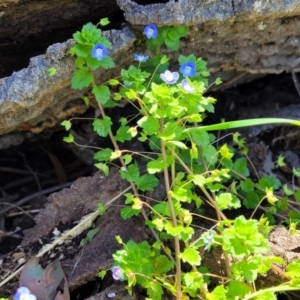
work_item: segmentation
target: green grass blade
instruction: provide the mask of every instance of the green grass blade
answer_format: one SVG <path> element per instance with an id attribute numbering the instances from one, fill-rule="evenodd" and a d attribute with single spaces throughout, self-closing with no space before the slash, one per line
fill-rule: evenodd
<path id="1" fill-rule="evenodd" d="M 188 128 L 183 131 L 188 133 L 192 132 L 203 131 L 201 130 L 208 131 L 225 130 L 229 129 L 245 127 L 276 123 L 278 124 L 283 123 L 287 123 L 291 125 L 295 125 L 300 126 L 300 121 L 298 120 L 279 118 L 262 118 L 258 119 L 249 119 L 245 120 L 233 121 L 221 123 L 211 125 L 195 127 Z"/>

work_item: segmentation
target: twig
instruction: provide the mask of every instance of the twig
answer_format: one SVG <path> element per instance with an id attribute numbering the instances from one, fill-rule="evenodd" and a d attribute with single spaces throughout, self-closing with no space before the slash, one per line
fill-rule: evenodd
<path id="1" fill-rule="evenodd" d="M 57 245 L 62 243 L 67 239 L 68 239 L 76 237 L 80 234 L 85 230 L 91 226 L 91 225 L 99 215 L 99 213 L 98 209 L 92 213 L 88 215 L 83 219 L 74 227 L 68 231 L 64 233 L 51 244 L 41 249 L 41 251 L 35 256 L 37 257 L 41 257 L 46 253 L 51 250 Z M 16 271 L 6 278 L 1 282 L 0 283 L 0 287 L 7 283 L 8 282 L 13 278 L 23 269 L 24 265 L 20 267 L 19 267 Z M 129 186 L 105 204 L 106 208 L 124 194 L 131 189 L 131 186 Z"/>
<path id="2" fill-rule="evenodd" d="M 14 203 L 16 206 L 20 206 L 24 204 L 34 198 L 45 194 L 54 192 L 63 188 L 69 187 L 74 182 L 68 182 L 66 183 L 51 187 L 47 189 L 42 190 L 30 195 L 25 197 Z M 12 209 L 9 205 L 9 207 L 6 207 L 1 210 L 0 211 L 0 215 L 1 215 L 11 210 Z"/>

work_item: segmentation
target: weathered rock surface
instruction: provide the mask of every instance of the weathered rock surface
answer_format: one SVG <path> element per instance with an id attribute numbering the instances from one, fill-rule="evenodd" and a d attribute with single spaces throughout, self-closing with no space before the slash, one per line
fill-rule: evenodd
<path id="1" fill-rule="evenodd" d="M 300 55 L 300 1 L 278 0 L 267 1 L 263 0 L 232 0 L 222 1 L 208 0 L 204 1 L 194 0 L 185 0 L 171 1 L 165 4 L 154 4 L 146 6 L 139 5 L 130 0 L 117 0 L 118 5 L 125 13 L 126 20 L 133 25 L 143 25 L 154 23 L 159 26 L 168 25 L 191 25 L 192 30 L 185 42 L 181 52 L 188 53 L 192 52 L 208 61 L 209 68 L 212 73 L 216 73 L 224 79 L 227 87 L 253 78 L 255 74 L 260 75 L 289 71 L 291 65 Z"/>
<path id="2" fill-rule="evenodd" d="M 66 107 L 67 102 L 78 99 L 88 90 L 77 91 L 70 88 L 70 80 L 75 69 L 73 59 L 69 54 L 69 49 L 74 44 L 73 40 L 68 40 L 67 42 L 50 46 L 47 50 L 46 54 L 32 58 L 28 68 L 15 72 L 9 77 L 0 79 L 0 135 L 15 130 L 38 132 L 42 131 L 44 128 L 53 126 L 70 115 L 83 113 L 87 108 L 83 104 Z M 132 61 L 132 44 L 135 39 L 129 30 L 123 29 L 122 31 L 116 30 L 107 31 L 105 34 L 111 41 L 113 45 L 111 53 L 115 61 L 117 66 L 122 66 Z M 111 71 L 99 71 L 95 74 L 98 80 L 105 81 L 110 77 L 117 73 L 121 70 L 118 68 Z M 56 68 L 56 75 L 50 78 L 47 71 L 50 67 Z"/>
<path id="3" fill-rule="evenodd" d="M 188 54 L 193 53 L 207 60 L 212 76 L 221 76 L 224 82 L 221 88 L 232 86 L 270 73 L 277 73 L 288 71 L 292 62 L 300 56 L 300 1 L 278 0 L 267 1 L 257 0 L 234 0 L 218 1 L 180 0 L 142 6 L 131 0 L 118 0 L 117 4 L 125 13 L 125 17 L 133 26 L 134 31 L 141 29 L 144 24 L 155 23 L 159 26 L 184 24 L 191 26 L 191 32 L 183 43 L 181 53 Z M 86 108 L 82 105 L 75 105 L 72 101 L 77 100 L 85 91 L 75 91 L 70 89 L 70 79 L 74 68 L 72 58 L 68 56 L 68 51 L 73 42 L 70 40 L 61 44 L 55 44 L 48 48 L 46 54 L 32 58 L 29 67 L 13 74 L 9 77 L 0 80 L 0 135 L 15 131 L 41 132 L 44 128 L 53 126 L 70 115 L 83 113 Z M 121 31 L 114 30 L 107 32 L 114 44 L 112 53 L 116 63 L 120 68 L 130 63 L 133 51 L 132 46 L 135 38 L 128 28 Z M 103 82 L 114 73 L 105 71 L 97 74 L 98 82 Z M 47 77 L 47 71 L 48 67 L 56 67 L 57 75 L 52 78 Z M 4 14 L 0 15 L 0 27 L 7 29 L 8 25 L 3 23 L 8 12 L 4 10 Z M 19 5 L 20 1 L 15 0 L 15 5 Z M 1 7 L 8 1 L 0 2 Z M 29 4 L 35 1 L 23 1 Z M 0 147 L 4 148 L 0 138 Z"/>

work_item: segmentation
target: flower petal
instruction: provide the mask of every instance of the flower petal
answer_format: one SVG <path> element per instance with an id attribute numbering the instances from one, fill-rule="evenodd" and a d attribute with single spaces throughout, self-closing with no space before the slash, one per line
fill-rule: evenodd
<path id="1" fill-rule="evenodd" d="M 100 61 L 109 54 L 108 53 L 108 52 L 106 48 L 103 44 L 97 44 L 93 47 L 91 55 L 95 58 Z"/>
<path id="2" fill-rule="evenodd" d="M 156 38 L 158 34 L 158 32 L 157 28 L 155 24 L 151 24 L 147 25 L 144 29 L 143 33 L 147 36 L 148 39 L 152 38 Z"/>

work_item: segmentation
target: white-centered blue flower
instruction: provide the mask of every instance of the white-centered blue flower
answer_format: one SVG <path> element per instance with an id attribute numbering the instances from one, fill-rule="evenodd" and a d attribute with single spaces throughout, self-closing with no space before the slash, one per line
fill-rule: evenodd
<path id="1" fill-rule="evenodd" d="M 98 44 L 93 47 L 91 55 L 99 61 L 100 61 L 105 57 L 108 55 L 108 51 L 104 45 L 102 44 Z"/>
<path id="2" fill-rule="evenodd" d="M 189 61 L 184 63 L 180 66 L 180 71 L 183 75 L 185 77 L 192 77 L 196 75 L 196 66 L 194 62 L 193 61 Z"/>
<path id="3" fill-rule="evenodd" d="M 124 278 L 124 274 L 122 268 L 119 266 L 114 266 L 112 269 L 112 275 L 115 280 L 123 280 Z"/>
<path id="4" fill-rule="evenodd" d="M 32 294 L 31 293 L 29 289 L 26 287 L 22 286 L 20 287 L 19 287 L 16 293 L 13 298 L 13 300 L 37 300 L 36 296 Z"/>
<path id="5" fill-rule="evenodd" d="M 149 56 L 148 55 L 134 54 L 134 59 L 140 62 L 146 62 L 149 58 Z"/>
<path id="6" fill-rule="evenodd" d="M 151 24 L 147 25 L 144 29 L 143 33 L 147 36 L 148 39 L 155 38 L 157 37 L 158 33 L 158 32 L 157 28 L 155 24 Z"/>
<path id="7" fill-rule="evenodd" d="M 193 86 L 185 79 L 183 80 L 182 80 L 181 84 L 183 89 L 188 93 L 194 94 L 195 92 L 195 90 Z"/>
<path id="8" fill-rule="evenodd" d="M 164 73 L 160 74 L 160 77 L 165 83 L 170 84 L 174 84 L 178 81 L 179 77 L 179 73 L 177 72 L 172 72 L 168 70 L 167 69 Z"/>

